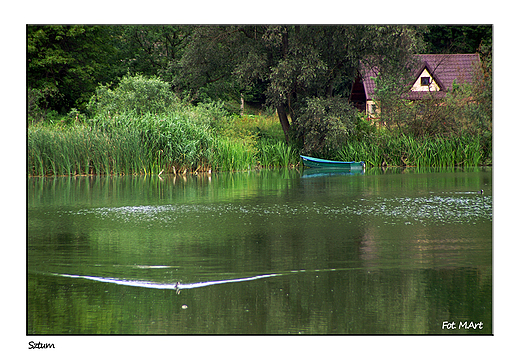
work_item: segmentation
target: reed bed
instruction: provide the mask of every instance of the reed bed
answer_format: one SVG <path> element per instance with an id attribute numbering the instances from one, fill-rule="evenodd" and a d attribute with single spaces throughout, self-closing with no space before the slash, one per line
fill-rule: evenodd
<path id="1" fill-rule="evenodd" d="M 181 171 L 207 167 L 212 157 L 214 140 L 208 129 L 200 124 L 191 123 L 184 118 L 172 116 L 161 117 L 149 115 L 144 117 L 120 116 L 110 119 L 99 119 L 88 125 L 66 128 L 44 127 L 28 127 L 28 173 L 36 176 L 55 175 L 116 174 L 142 174 Z"/>
<path id="2" fill-rule="evenodd" d="M 121 129 L 109 134 L 100 130 L 84 127 L 65 130 L 42 128 L 28 128 L 28 173 L 35 176 L 56 175 L 116 174 L 134 174 L 147 172 L 150 162 L 146 146 L 141 142 L 137 133 L 131 129 Z"/>
<path id="3" fill-rule="evenodd" d="M 258 153 L 257 151 L 258 164 L 262 167 L 286 167 L 297 164 L 299 161 L 299 155 L 297 150 L 283 141 L 269 138 L 260 138 L 257 143 Z"/>
<path id="4" fill-rule="evenodd" d="M 81 124 L 67 127 L 45 126 L 29 126 L 27 136 L 28 174 L 35 176 L 60 175 L 105 175 L 183 173 L 189 171 L 239 171 L 262 167 L 287 167 L 299 164 L 299 148 L 286 144 L 277 124 L 272 117 L 260 117 L 250 120 L 246 117 L 223 118 L 221 122 L 213 116 L 214 110 L 197 113 L 192 109 L 184 112 L 178 111 L 160 115 L 152 114 L 136 115 L 132 113 L 113 116 L 105 115 Z M 388 136 L 384 134 L 375 134 L 363 140 L 348 141 L 335 156 L 337 160 L 352 161 L 363 161 L 370 167 L 392 166 L 439 167 L 477 166 L 491 158 L 485 149 L 491 149 L 490 141 L 476 136 L 466 136 L 455 138 L 415 138 L 411 136 Z M 334 155 L 324 156 L 334 159 Z"/>
<path id="5" fill-rule="evenodd" d="M 411 136 L 403 136 L 400 137 L 380 139 L 376 142 L 370 143 L 359 141 L 349 141 L 338 154 L 339 159 L 345 161 L 364 161 L 369 165 L 374 167 L 385 166 L 399 166 L 432 167 L 449 168 L 465 166 L 476 166 L 480 165 L 483 158 L 483 152 L 481 146 L 481 139 L 477 136 L 466 136 L 455 138 L 426 138 L 416 139 Z"/>
<path id="6" fill-rule="evenodd" d="M 106 115 L 94 119 L 87 124 L 61 128 L 50 126 L 29 126 L 28 131 L 28 174 L 35 176 L 60 175 L 85 175 L 89 174 L 106 175 L 180 173 L 213 169 L 219 171 L 240 171 L 262 166 L 286 166 L 298 156 L 294 149 L 277 140 L 261 141 L 257 134 L 245 129 L 245 120 L 233 136 L 219 133 L 218 129 L 212 128 L 209 122 L 190 113 L 171 113 L 164 115 L 147 114 L 137 115 L 131 113 L 113 116 Z"/>
<path id="7" fill-rule="evenodd" d="M 239 171 L 251 169 L 256 166 L 256 151 L 253 146 L 253 144 L 248 141 L 237 139 L 220 137 L 216 139 L 213 163 L 213 168 L 219 171 Z"/>

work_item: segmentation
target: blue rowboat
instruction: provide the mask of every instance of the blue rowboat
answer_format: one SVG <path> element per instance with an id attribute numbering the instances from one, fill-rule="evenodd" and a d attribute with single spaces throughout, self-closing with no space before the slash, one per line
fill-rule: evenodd
<path id="1" fill-rule="evenodd" d="M 362 162 L 358 162 L 350 161 L 352 162 L 338 161 L 328 160 L 316 158 L 300 155 L 303 161 L 304 166 L 315 168 L 330 168 L 353 169 L 365 169 L 365 163 L 361 161 Z"/>

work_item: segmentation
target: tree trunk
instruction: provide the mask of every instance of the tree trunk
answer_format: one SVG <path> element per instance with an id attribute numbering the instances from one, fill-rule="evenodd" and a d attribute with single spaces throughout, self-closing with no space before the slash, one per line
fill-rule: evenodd
<path id="1" fill-rule="evenodd" d="M 276 107 L 279 119 L 285 136 L 286 144 L 289 144 L 289 140 L 290 126 L 288 119 L 287 113 L 284 105 L 278 105 Z M 285 26 L 282 31 L 282 56 L 287 59 L 288 46 L 289 48 L 288 41 L 289 41 L 288 36 L 288 32 Z M 290 94 L 288 99 L 290 102 Z"/>
<path id="2" fill-rule="evenodd" d="M 289 144 L 289 140 L 290 126 L 285 108 L 283 105 L 280 105 L 276 107 L 278 115 L 282 128 L 284 132 L 286 143 Z"/>

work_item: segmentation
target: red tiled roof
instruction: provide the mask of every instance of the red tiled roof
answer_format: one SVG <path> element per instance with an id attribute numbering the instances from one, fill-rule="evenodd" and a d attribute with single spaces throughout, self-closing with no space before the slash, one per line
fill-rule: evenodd
<path id="1" fill-rule="evenodd" d="M 442 93 L 452 86 L 454 80 L 460 84 L 466 82 L 471 84 L 473 77 L 474 67 L 480 60 L 478 54 L 419 54 L 417 67 L 411 77 L 410 85 L 412 85 L 426 66 L 429 72 L 439 85 Z M 361 68 L 361 72 L 367 100 L 373 99 L 375 83 L 371 77 L 376 77 L 378 72 L 374 67 L 370 68 L 366 64 L 362 64 Z"/>

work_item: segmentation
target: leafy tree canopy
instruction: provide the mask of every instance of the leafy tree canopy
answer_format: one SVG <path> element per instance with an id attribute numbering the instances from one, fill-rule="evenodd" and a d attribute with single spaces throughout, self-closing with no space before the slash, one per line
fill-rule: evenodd
<path id="1" fill-rule="evenodd" d="M 450 25 L 431 25 L 426 27 L 424 36 L 424 40 L 426 44 L 426 53 L 474 53 L 478 51 L 481 46 L 490 47 L 492 40 L 492 25 L 460 25 L 456 26 Z"/>
<path id="2" fill-rule="evenodd" d="M 51 25 L 47 26 L 27 26 L 27 76 L 29 88 L 38 89 L 44 94 L 45 104 L 49 108 L 64 112 L 73 107 L 83 108 L 99 82 L 112 80 L 117 72 L 111 67 L 105 65 L 114 61 L 116 50 L 107 27 L 73 25 L 75 26 Z"/>
<path id="3" fill-rule="evenodd" d="M 125 25 L 113 27 L 114 36 L 118 39 L 117 46 L 119 51 L 118 56 L 126 75 L 131 75 L 141 74 L 151 76 L 159 76 L 166 81 L 171 81 L 172 68 L 177 60 L 179 60 L 186 42 L 188 41 L 191 30 L 191 26 L 179 26 L 159 25 L 155 26 L 137 25 Z"/>
<path id="4" fill-rule="evenodd" d="M 383 60 L 379 65 L 389 71 L 398 72 L 403 70 L 403 65 L 409 62 L 411 55 L 422 49 L 421 28 L 405 26 L 293 26 L 203 26 L 194 28 L 191 39 L 179 63 L 174 82 L 178 88 L 188 92 L 195 98 L 203 96 L 235 96 L 262 83 L 265 87 L 266 105 L 276 108 L 287 140 L 292 136 L 289 118 L 296 124 L 300 115 L 309 111 L 308 107 L 320 103 L 307 100 L 313 98 L 332 98 L 345 100 L 357 73 L 359 63 L 372 55 L 379 55 Z"/>

